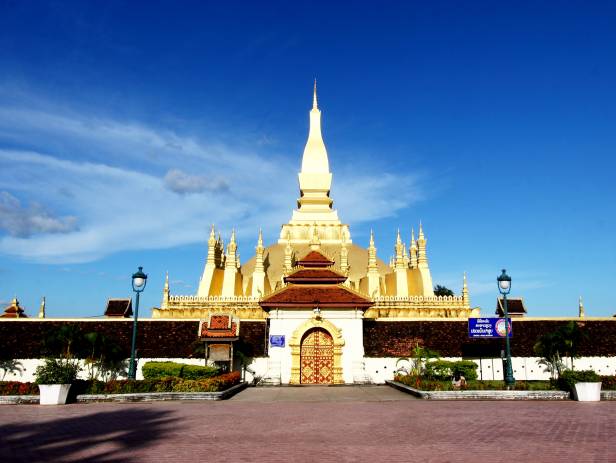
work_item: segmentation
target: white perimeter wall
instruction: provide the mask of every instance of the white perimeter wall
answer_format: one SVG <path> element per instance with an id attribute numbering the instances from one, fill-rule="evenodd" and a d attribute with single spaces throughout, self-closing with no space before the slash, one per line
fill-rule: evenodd
<path id="1" fill-rule="evenodd" d="M 343 352 L 343 375 L 347 383 L 367 381 L 373 383 L 380 384 L 388 380 L 392 380 L 395 373 L 400 367 L 407 367 L 409 363 L 404 361 L 398 362 L 398 358 L 363 358 L 364 374 L 363 378 L 359 375 L 357 362 L 353 362 L 352 357 L 345 361 Z M 548 380 L 550 376 L 543 365 L 539 365 L 540 358 L 534 357 L 514 357 L 512 361 L 516 380 Z M 616 357 L 583 357 L 574 360 L 574 366 L 576 370 L 591 369 L 601 375 L 616 375 Z M 281 365 L 271 358 L 256 358 L 243 373 L 245 381 L 252 382 L 254 378 L 266 378 L 273 373 L 272 365 L 277 366 L 279 375 Z M 0 380 L 7 381 L 33 382 L 35 368 L 44 362 L 44 359 L 15 359 L 20 363 L 22 372 L 6 373 L 2 380 L 3 370 L 0 370 Z M 501 358 L 473 359 L 478 365 L 478 378 L 485 380 L 503 380 L 502 363 Z M 184 358 L 146 358 L 138 360 L 137 379 L 143 379 L 141 368 L 143 364 L 149 361 L 169 361 L 197 365 L 205 365 L 204 359 Z M 288 356 L 288 364 L 283 362 L 290 376 L 290 350 Z M 87 378 L 87 372 L 84 368 L 79 377 L 83 379 Z M 443 360 L 461 360 L 461 358 L 443 358 Z"/>

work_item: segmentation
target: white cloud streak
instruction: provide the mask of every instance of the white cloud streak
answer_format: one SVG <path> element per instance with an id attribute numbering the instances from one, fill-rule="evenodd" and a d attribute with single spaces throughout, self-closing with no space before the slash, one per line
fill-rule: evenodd
<path id="1" fill-rule="evenodd" d="M 289 219 L 298 193 L 296 171 L 300 161 L 299 154 L 291 160 L 269 153 L 265 156 L 216 141 L 137 123 L 17 107 L 0 108 L 0 190 L 5 191 L 0 207 L 0 226 L 7 232 L 0 236 L 0 253 L 38 262 L 71 263 L 91 261 L 120 251 L 165 248 L 205 241 L 211 222 L 226 232 L 235 227 L 239 232 L 238 237 L 255 241 L 258 228 L 273 234 Z M 334 201 L 344 222 L 355 223 L 393 215 L 421 197 L 416 177 L 366 171 L 353 173 L 354 177 L 334 174 Z"/>

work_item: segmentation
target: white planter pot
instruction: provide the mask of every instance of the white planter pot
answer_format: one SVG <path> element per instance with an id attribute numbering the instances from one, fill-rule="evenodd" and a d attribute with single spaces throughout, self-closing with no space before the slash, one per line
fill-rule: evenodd
<path id="1" fill-rule="evenodd" d="M 40 395 L 40 405 L 52 405 L 65 404 L 67 397 L 71 384 L 53 384 L 51 385 L 39 385 Z"/>
<path id="2" fill-rule="evenodd" d="M 578 401 L 600 401 L 601 382 L 581 382 L 575 384 L 574 391 L 574 399 Z"/>

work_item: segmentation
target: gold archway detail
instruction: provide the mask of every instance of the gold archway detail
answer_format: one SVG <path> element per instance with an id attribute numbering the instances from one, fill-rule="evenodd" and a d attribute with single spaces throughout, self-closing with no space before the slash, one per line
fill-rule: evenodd
<path id="1" fill-rule="evenodd" d="M 301 341 L 305 333 L 311 329 L 316 328 L 321 328 L 327 331 L 332 336 L 333 342 L 333 384 L 343 384 L 344 382 L 342 375 L 342 349 L 344 342 L 341 331 L 332 323 L 319 317 L 314 317 L 306 321 L 295 330 L 289 342 L 292 359 L 290 384 L 300 384 Z"/>

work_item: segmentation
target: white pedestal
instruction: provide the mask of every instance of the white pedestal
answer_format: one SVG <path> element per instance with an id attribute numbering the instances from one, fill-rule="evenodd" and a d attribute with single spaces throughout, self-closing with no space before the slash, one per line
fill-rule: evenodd
<path id="1" fill-rule="evenodd" d="M 40 395 L 40 405 L 52 405 L 65 404 L 67 397 L 71 384 L 54 384 L 52 385 L 39 385 Z"/>
<path id="2" fill-rule="evenodd" d="M 601 382 L 583 382 L 579 383 L 576 383 L 574 389 L 574 396 L 575 400 L 580 401 L 600 401 Z"/>

